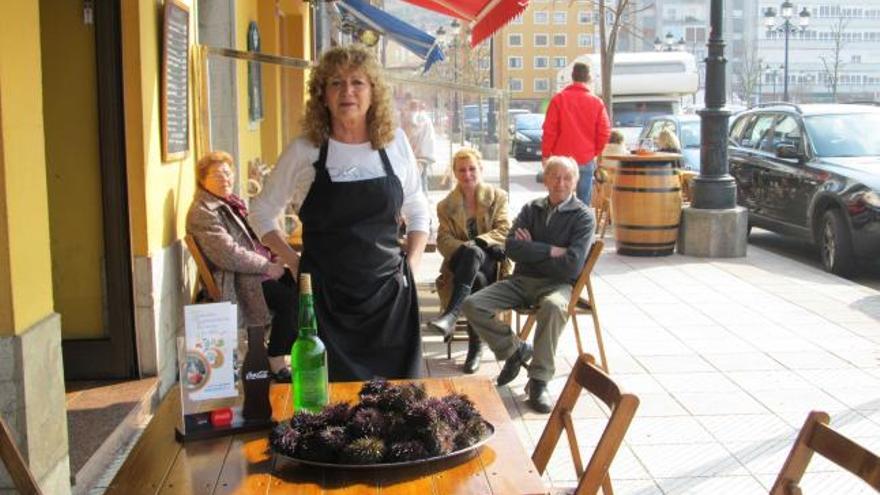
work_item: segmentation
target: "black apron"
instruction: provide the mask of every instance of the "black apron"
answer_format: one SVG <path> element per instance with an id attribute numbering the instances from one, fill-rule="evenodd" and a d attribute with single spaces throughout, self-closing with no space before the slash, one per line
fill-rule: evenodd
<path id="1" fill-rule="evenodd" d="M 326 167 L 328 144 L 323 143 L 315 169 L 315 179 L 299 212 L 303 227 L 303 253 L 299 271 L 311 274 L 319 336 L 327 348 L 330 381 L 368 380 L 375 377 L 396 378 L 415 378 L 419 376 L 421 353 L 418 303 L 414 280 L 398 241 L 398 227 L 404 192 L 384 149 L 379 151 L 385 173 L 385 177 L 351 182 L 332 182 Z"/>

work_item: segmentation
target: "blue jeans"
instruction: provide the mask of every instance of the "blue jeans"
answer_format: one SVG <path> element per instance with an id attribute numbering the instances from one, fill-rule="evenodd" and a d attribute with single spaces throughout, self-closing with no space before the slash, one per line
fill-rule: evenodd
<path id="1" fill-rule="evenodd" d="M 576 191 L 576 196 L 584 203 L 589 206 L 591 198 L 592 188 L 593 173 L 595 166 L 595 159 L 594 159 L 585 164 L 578 164 L 579 172 L 579 179 Z"/>

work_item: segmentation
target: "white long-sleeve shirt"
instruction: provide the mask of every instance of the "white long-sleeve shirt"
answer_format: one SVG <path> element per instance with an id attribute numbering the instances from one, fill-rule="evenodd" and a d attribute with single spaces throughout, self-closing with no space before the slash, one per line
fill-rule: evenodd
<path id="1" fill-rule="evenodd" d="M 274 230 L 281 230 L 278 220 L 289 203 L 297 215 L 315 179 L 314 162 L 319 159 L 320 149 L 301 136 L 283 151 L 275 167 L 266 179 L 260 194 L 251 201 L 248 221 L 259 238 Z M 397 129 L 393 140 L 385 148 L 394 173 L 401 181 L 404 198 L 401 211 L 406 218 L 408 232 L 415 231 L 428 232 L 430 219 L 427 199 L 421 189 L 420 178 L 414 154 L 402 129 Z M 348 144 L 330 139 L 326 161 L 326 166 L 332 182 L 350 182 L 372 179 L 385 176 L 379 152 L 372 149 L 370 143 Z"/>

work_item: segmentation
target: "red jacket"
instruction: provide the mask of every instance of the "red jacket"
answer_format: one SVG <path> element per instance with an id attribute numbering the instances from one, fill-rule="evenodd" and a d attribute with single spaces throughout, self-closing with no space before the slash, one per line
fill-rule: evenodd
<path id="1" fill-rule="evenodd" d="M 566 87 L 552 98 L 547 110 L 543 126 L 542 149 L 542 157 L 547 158 L 555 155 L 570 156 L 579 164 L 585 164 L 600 154 L 608 142 L 610 134 L 610 123 L 603 101 L 592 93 L 581 83 L 574 83 Z"/>

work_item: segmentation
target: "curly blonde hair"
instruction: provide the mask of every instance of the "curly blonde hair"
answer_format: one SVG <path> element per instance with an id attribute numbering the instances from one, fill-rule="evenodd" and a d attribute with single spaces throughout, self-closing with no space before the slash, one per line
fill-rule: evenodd
<path id="1" fill-rule="evenodd" d="M 371 147 L 376 150 L 383 148 L 393 140 L 396 128 L 395 115 L 391 101 L 391 90 L 382 77 L 380 64 L 371 53 L 359 44 L 331 48 L 322 55 L 317 66 L 312 69 L 309 79 L 308 88 L 309 98 L 302 121 L 305 137 L 317 148 L 330 137 L 331 127 L 331 115 L 324 101 L 325 88 L 329 80 L 336 75 L 356 70 L 363 70 L 371 84 L 372 93 L 371 104 L 366 117 Z"/>

